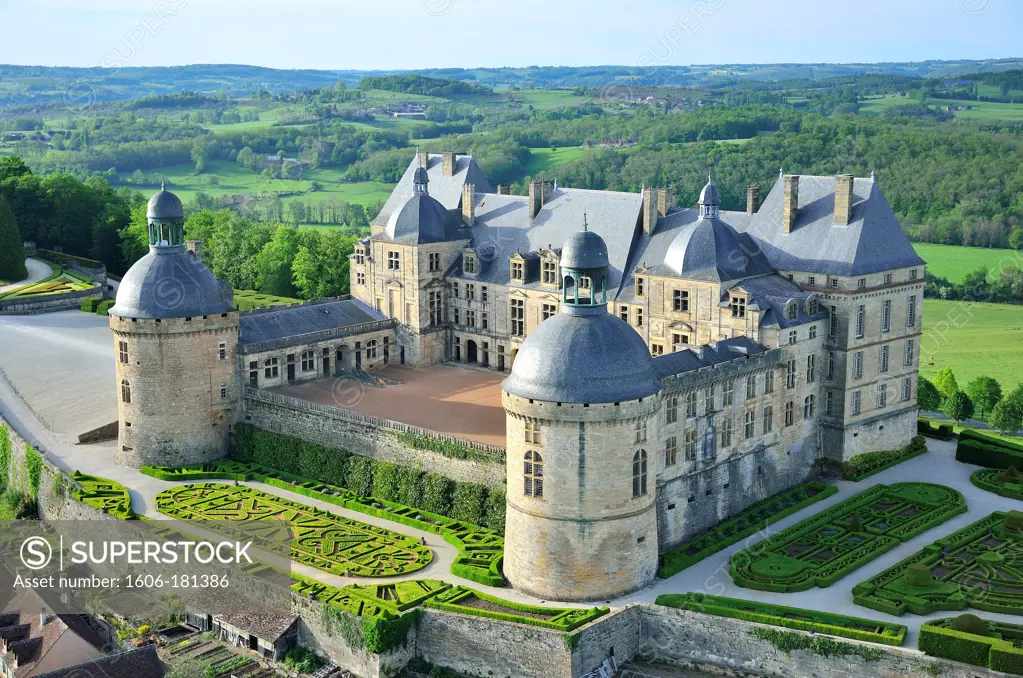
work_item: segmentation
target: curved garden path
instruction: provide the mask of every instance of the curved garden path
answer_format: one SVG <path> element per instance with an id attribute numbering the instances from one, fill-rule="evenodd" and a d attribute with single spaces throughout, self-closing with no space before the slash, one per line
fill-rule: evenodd
<path id="1" fill-rule="evenodd" d="M 53 271 L 51 267 L 43 261 L 31 258 L 27 258 L 25 263 L 29 273 L 28 277 L 23 280 L 15 282 L 11 284 L 0 286 L 0 294 L 16 288 L 36 282 L 51 275 Z"/>

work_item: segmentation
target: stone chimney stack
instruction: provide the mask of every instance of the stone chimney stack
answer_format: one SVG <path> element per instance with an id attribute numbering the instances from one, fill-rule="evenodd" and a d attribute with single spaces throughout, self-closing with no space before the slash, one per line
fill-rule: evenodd
<path id="1" fill-rule="evenodd" d="M 791 233 L 795 226 L 798 210 L 798 197 L 799 175 L 784 175 L 782 229 L 784 233 Z"/>
<path id="2" fill-rule="evenodd" d="M 185 243 L 185 250 L 191 253 L 200 261 L 202 261 L 201 242 L 197 240 L 187 240 Z"/>
<path id="3" fill-rule="evenodd" d="M 667 216 L 669 210 L 673 204 L 673 197 L 671 193 L 668 189 L 657 189 L 657 202 L 658 214 L 661 216 Z"/>
<path id="4" fill-rule="evenodd" d="M 445 152 L 442 156 L 442 163 L 443 161 L 442 170 L 443 176 L 448 177 L 454 176 L 456 171 L 456 153 L 450 152 Z"/>
<path id="5" fill-rule="evenodd" d="M 547 194 L 549 183 L 537 178 L 529 183 L 529 217 L 532 221 L 546 202 Z"/>
<path id="6" fill-rule="evenodd" d="M 465 224 L 470 227 L 474 225 L 475 221 L 475 211 L 476 193 L 474 184 L 464 184 L 462 192 L 462 214 Z"/>
<path id="7" fill-rule="evenodd" d="M 644 187 L 642 195 L 643 197 L 642 209 L 643 231 L 645 235 L 651 235 L 655 229 L 659 213 L 658 208 L 658 197 L 654 188 Z"/>
<path id="8" fill-rule="evenodd" d="M 510 184 L 497 184 L 496 190 L 498 195 L 510 195 Z"/>
<path id="9" fill-rule="evenodd" d="M 747 185 L 747 209 L 746 211 L 748 215 L 752 215 L 756 213 L 759 208 L 759 185 Z"/>
<path id="10" fill-rule="evenodd" d="M 424 151 L 417 151 L 417 161 L 418 165 L 424 168 L 429 169 L 429 153 Z"/>
<path id="11" fill-rule="evenodd" d="M 853 197 L 854 176 L 850 174 L 845 174 L 836 176 L 835 185 L 834 210 L 834 224 L 844 226 L 849 224 L 851 220 Z"/>

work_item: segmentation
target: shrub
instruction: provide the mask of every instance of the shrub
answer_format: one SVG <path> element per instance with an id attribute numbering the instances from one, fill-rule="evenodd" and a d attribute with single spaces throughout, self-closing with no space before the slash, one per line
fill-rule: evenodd
<path id="1" fill-rule="evenodd" d="M 840 465 L 841 472 L 844 479 L 856 481 L 864 479 L 902 462 L 915 457 L 927 451 L 926 440 L 922 435 L 916 435 L 907 446 L 898 450 L 888 450 L 871 452 L 855 456 Z"/>
<path id="2" fill-rule="evenodd" d="M 96 309 L 96 313 L 102 316 L 107 316 L 110 308 L 115 305 L 115 300 L 104 300 L 97 305 Z"/>
<path id="3" fill-rule="evenodd" d="M 433 473 L 423 475 L 423 497 L 422 508 L 429 512 L 444 515 L 451 515 L 451 504 L 454 482 L 442 475 Z"/>
<path id="4" fill-rule="evenodd" d="M 1015 532 L 1020 532 L 1023 528 L 1023 512 L 1015 510 L 1010 510 L 1006 515 L 1004 523 L 1006 529 Z"/>
<path id="5" fill-rule="evenodd" d="M 311 674 L 323 665 L 323 661 L 313 653 L 306 649 L 302 648 L 293 648 L 285 653 L 282 659 L 282 664 L 288 669 L 301 674 Z"/>
<path id="6" fill-rule="evenodd" d="M 948 440 L 956 438 L 952 425 L 930 421 L 925 419 L 918 419 L 918 434 L 941 440 Z"/>
<path id="7" fill-rule="evenodd" d="M 372 476 L 373 480 L 372 487 L 372 496 L 389 501 L 397 501 L 398 495 L 398 467 L 394 464 L 383 462 L 379 462 L 374 465 Z"/>
<path id="8" fill-rule="evenodd" d="M 934 625 L 934 622 L 927 622 L 921 626 L 918 642 L 918 648 L 929 655 L 961 662 L 977 666 L 985 667 L 989 665 L 990 643 L 981 638 L 973 635 Z"/>
<path id="9" fill-rule="evenodd" d="M 907 567 L 904 577 L 907 584 L 915 587 L 924 588 L 929 587 L 934 581 L 934 577 L 931 568 L 922 563 L 914 563 Z"/>
<path id="10" fill-rule="evenodd" d="M 974 635 L 985 637 L 990 636 L 990 631 L 987 622 L 972 614 L 968 613 L 964 613 L 953 620 L 950 626 L 953 630 Z"/>
<path id="11" fill-rule="evenodd" d="M 96 313 L 98 305 L 102 300 L 98 298 L 90 298 L 82 301 L 80 305 L 80 310 L 84 312 L 91 313 Z"/>
<path id="12" fill-rule="evenodd" d="M 451 517 L 463 522 L 467 522 L 476 525 L 483 525 L 485 516 L 484 517 L 487 488 L 483 485 L 471 483 L 461 483 L 455 490 L 452 507 Z"/>
<path id="13" fill-rule="evenodd" d="M 503 533 L 505 527 L 506 513 L 506 493 L 504 489 L 498 490 L 491 490 L 487 496 L 485 521 L 484 526 L 496 531 Z"/>
<path id="14" fill-rule="evenodd" d="M 1018 449 L 1011 443 L 983 437 L 971 431 L 963 431 L 960 435 L 956 451 L 956 461 L 982 466 L 988 468 L 1006 469 L 1010 466 L 1023 466 L 1023 449 Z"/>
<path id="15" fill-rule="evenodd" d="M 846 527 L 846 531 L 850 533 L 855 533 L 864 531 L 862 524 L 858 515 L 854 515 L 851 520 L 847 523 Z"/>
<path id="16" fill-rule="evenodd" d="M 361 496 L 371 496 L 373 488 L 374 463 L 372 459 L 353 454 L 348 460 L 346 475 L 348 479 L 348 489 Z"/>

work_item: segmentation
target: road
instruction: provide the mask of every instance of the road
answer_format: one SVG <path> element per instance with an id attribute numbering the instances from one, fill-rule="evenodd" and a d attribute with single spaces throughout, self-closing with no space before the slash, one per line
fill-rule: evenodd
<path id="1" fill-rule="evenodd" d="M 22 286 L 37 282 L 51 275 L 53 271 L 49 265 L 42 261 L 30 258 L 25 261 L 29 274 L 26 279 L 6 285 L 0 286 L 0 294 Z"/>

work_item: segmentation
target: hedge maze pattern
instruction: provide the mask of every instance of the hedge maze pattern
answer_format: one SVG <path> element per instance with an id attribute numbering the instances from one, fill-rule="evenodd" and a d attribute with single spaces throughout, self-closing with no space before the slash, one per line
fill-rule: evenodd
<path id="1" fill-rule="evenodd" d="M 136 517 L 131 507 L 130 495 L 124 486 L 114 481 L 81 473 L 76 470 L 71 477 L 84 489 L 71 492 L 74 498 L 88 505 L 119 518 L 129 520 Z"/>
<path id="2" fill-rule="evenodd" d="M 1023 614 L 1023 531 L 1016 529 L 1010 513 L 997 512 L 937 541 L 880 574 L 853 587 L 854 602 L 865 607 L 899 616 L 906 612 L 922 615 L 944 610 L 961 610 L 971 607 L 981 610 L 1011 614 Z"/>
<path id="3" fill-rule="evenodd" d="M 292 557 L 303 563 L 334 574 L 367 577 L 387 577 L 407 574 L 422 569 L 433 559 L 432 551 L 416 540 L 385 529 L 345 518 L 247 487 L 205 483 L 174 488 L 160 493 L 156 500 L 158 510 L 170 516 L 185 520 L 286 521 L 292 529 Z"/>
<path id="4" fill-rule="evenodd" d="M 877 485 L 732 556 L 730 560 L 730 575 L 738 586 L 776 592 L 802 591 L 816 586 L 827 587 L 842 577 L 901 543 L 965 511 L 966 505 L 963 496 L 954 489 L 928 483 L 901 483 L 888 486 Z"/>
<path id="5" fill-rule="evenodd" d="M 1023 478 L 1014 466 L 1004 470 L 996 469 L 983 469 L 973 472 L 970 477 L 972 484 L 986 491 L 1005 497 L 1019 500 L 1023 500 Z"/>

